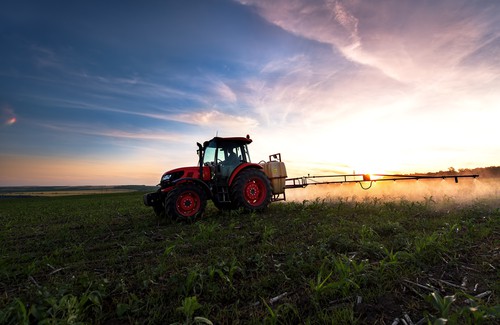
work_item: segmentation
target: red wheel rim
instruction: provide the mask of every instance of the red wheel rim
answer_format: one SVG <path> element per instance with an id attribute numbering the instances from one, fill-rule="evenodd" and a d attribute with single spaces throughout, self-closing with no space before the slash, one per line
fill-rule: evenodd
<path id="1" fill-rule="evenodd" d="M 244 198 L 250 205 L 254 206 L 258 206 L 263 203 L 266 197 L 266 189 L 263 179 L 257 178 L 251 178 L 246 184 L 244 188 Z"/>
<path id="2" fill-rule="evenodd" d="M 191 217 L 195 215 L 199 211 L 201 204 L 199 195 L 193 191 L 185 191 L 179 196 L 176 201 L 176 207 L 179 214 L 185 217 Z"/>

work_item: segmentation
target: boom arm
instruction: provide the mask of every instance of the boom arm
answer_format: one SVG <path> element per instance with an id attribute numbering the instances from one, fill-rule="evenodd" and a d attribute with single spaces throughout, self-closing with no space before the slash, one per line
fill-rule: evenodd
<path id="1" fill-rule="evenodd" d="M 386 181 L 411 180 L 428 179 L 442 179 L 453 178 L 457 184 L 459 178 L 476 178 L 480 176 L 476 174 L 468 175 L 411 175 L 377 174 L 352 174 L 348 175 L 344 175 L 308 176 L 293 178 L 287 178 L 285 186 L 286 189 L 299 188 L 303 188 L 309 185 L 342 184 L 340 183 L 359 183 L 363 189 L 368 189 L 372 186 L 373 182 Z M 368 187 L 363 186 L 368 182 L 370 183 Z"/>

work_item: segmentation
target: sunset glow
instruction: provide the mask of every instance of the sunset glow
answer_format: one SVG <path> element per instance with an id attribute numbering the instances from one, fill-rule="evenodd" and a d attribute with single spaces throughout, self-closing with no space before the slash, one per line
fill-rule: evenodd
<path id="1" fill-rule="evenodd" d="M 0 185 L 45 185 L 156 184 L 163 171 L 177 167 L 197 164 L 196 143 L 218 136 L 251 136 L 250 155 L 254 162 L 267 159 L 270 154 L 280 152 L 291 177 L 320 174 L 359 173 L 404 173 L 493 166 L 500 165 L 500 127 L 500 5 L 498 1 L 473 2 L 462 0 L 443 0 L 435 2 L 401 1 L 245 0 L 190 1 L 148 3 L 87 1 L 80 3 L 57 1 L 47 5 L 37 1 L 3 4 L 0 16 L 2 50 L 0 64 Z"/>

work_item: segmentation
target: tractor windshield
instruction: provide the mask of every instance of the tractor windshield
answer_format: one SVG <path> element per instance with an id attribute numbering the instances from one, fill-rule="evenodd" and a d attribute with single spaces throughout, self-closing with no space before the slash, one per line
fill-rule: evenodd
<path id="1" fill-rule="evenodd" d="M 206 165 L 214 164 L 215 160 L 216 147 L 216 143 L 214 141 L 210 141 L 208 145 L 205 148 L 203 159 L 203 164 Z"/>

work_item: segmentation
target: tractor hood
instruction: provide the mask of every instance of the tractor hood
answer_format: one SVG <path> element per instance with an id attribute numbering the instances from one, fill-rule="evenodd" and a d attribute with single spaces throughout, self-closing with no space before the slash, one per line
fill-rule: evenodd
<path id="1" fill-rule="evenodd" d="M 161 178 L 159 185 L 163 188 L 171 186 L 174 182 L 180 179 L 187 178 L 200 178 L 200 167 L 196 166 L 191 167 L 183 167 L 170 170 L 164 173 Z M 210 177 L 210 172 L 207 166 L 202 169 L 204 177 Z"/>

